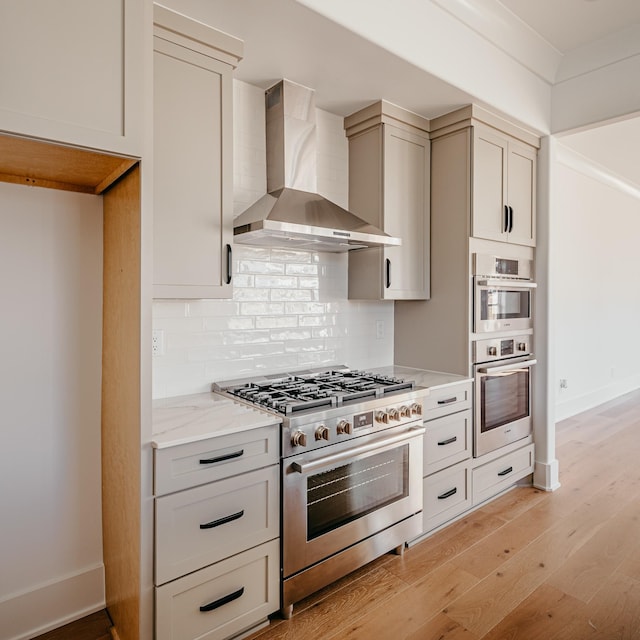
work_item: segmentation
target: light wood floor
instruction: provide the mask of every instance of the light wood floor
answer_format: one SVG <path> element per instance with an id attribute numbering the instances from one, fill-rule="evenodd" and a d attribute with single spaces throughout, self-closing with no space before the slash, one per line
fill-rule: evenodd
<path id="1" fill-rule="evenodd" d="M 562 487 L 552 494 L 529 488 L 517 488 L 407 550 L 402 558 L 388 554 L 295 606 L 292 620 L 273 619 L 268 627 L 251 636 L 249 640 L 405 640 L 640 640 L 640 391 L 634 392 L 557 424 L 557 453 Z M 102 640 L 104 633 L 75 633 L 71 624 L 59 635 L 46 635 L 38 640 Z"/>
<path id="2" fill-rule="evenodd" d="M 274 618 L 267 628 L 249 637 L 253 640 L 299 639 L 310 640 L 348 639 L 357 640 L 583 640 L 640 639 L 640 392 L 634 392 L 558 424 L 556 456 L 559 460 L 561 488 L 551 494 L 525 487 L 515 489 L 406 551 L 403 557 L 388 554 L 293 607 L 295 615 L 288 621 Z"/>

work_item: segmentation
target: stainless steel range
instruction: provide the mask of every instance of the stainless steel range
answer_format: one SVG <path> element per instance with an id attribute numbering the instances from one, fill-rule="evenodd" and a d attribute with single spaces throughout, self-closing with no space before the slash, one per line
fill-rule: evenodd
<path id="1" fill-rule="evenodd" d="M 277 414 L 282 420 L 282 614 L 286 618 L 291 616 L 294 603 L 391 549 L 401 552 L 405 542 L 420 535 L 422 520 L 422 400 L 429 392 L 409 381 L 372 373 L 337 367 L 327 371 L 311 370 L 279 375 L 216 383 L 213 391 Z"/>

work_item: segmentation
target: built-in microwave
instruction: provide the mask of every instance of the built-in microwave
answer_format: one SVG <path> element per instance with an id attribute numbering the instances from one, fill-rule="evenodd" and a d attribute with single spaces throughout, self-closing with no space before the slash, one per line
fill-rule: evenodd
<path id="1" fill-rule="evenodd" d="M 474 300 L 473 329 L 475 333 L 485 333 L 516 330 L 521 331 L 533 328 L 532 314 L 533 310 L 533 292 L 537 285 L 532 279 L 532 260 L 524 259 L 503 258 L 484 254 L 474 254 Z"/>

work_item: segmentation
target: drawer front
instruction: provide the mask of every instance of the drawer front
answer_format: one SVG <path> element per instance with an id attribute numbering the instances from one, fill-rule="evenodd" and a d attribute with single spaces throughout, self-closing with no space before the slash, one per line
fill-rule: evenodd
<path id="1" fill-rule="evenodd" d="M 249 430 L 178 446 L 154 450 L 154 494 L 158 496 L 232 476 L 259 468 L 277 464 L 279 460 L 279 425 Z"/>
<path id="2" fill-rule="evenodd" d="M 467 459 L 471 457 L 471 442 L 472 434 L 471 430 L 472 418 L 471 410 L 466 410 L 425 423 L 426 431 L 424 439 L 424 449 L 423 453 L 424 467 L 423 472 L 425 476 Z"/>
<path id="3" fill-rule="evenodd" d="M 156 513 L 155 540 L 155 583 L 159 585 L 279 536 L 279 465 L 263 469 L 158 498 L 155 502 Z"/>
<path id="4" fill-rule="evenodd" d="M 468 509 L 471 505 L 470 480 L 470 472 L 467 463 L 462 463 L 453 467 L 437 473 L 424 479 L 423 484 L 424 507 L 423 516 L 423 524 L 425 533 Z"/>
<path id="5" fill-rule="evenodd" d="M 279 609 L 279 541 L 275 540 L 254 548 L 184 577 L 156 588 L 156 640 L 221 640 L 245 631 L 265 620 L 266 616 Z"/>
<path id="6" fill-rule="evenodd" d="M 474 469 L 472 474 L 473 490 L 473 505 L 477 504 L 499 493 L 527 475 L 533 472 L 534 464 L 534 445 L 531 444 Z"/>
<path id="7" fill-rule="evenodd" d="M 471 408 L 472 386 L 472 382 L 466 382 L 452 385 L 442 388 L 431 390 L 429 395 L 424 400 L 424 418 L 426 421 L 459 411 Z"/>

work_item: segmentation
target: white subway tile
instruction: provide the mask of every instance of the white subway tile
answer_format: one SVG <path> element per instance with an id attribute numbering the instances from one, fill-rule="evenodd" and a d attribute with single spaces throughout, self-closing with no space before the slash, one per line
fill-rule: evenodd
<path id="1" fill-rule="evenodd" d="M 270 335 L 271 341 L 287 342 L 291 341 L 302 340 L 310 340 L 312 336 L 311 331 L 307 330 L 293 330 L 289 329 L 284 331 L 272 331 Z"/>
<path id="2" fill-rule="evenodd" d="M 283 288 L 292 289 L 297 288 L 298 282 L 296 276 L 259 275 L 255 275 L 255 286 L 263 288 Z"/>
<path id="3" fill-rule="evenodd" d="M 256 282 L 256 287 L 234 289 L 233 295 L 233 299 L 240 302 L 251 301 L 268 301 L 270 291 L 266 288 L 255 288 L 258 286 Z"/>
<path id="4" fill-rule="evenodd" d="M 326 305 L 322 303 L 314 302 L 288 302 L 284 305 L 285 307 L 284 312 L 287 314 L 303 315 L 304 314 L 312 314 L 316 315 L 325 313 Z"/>
<path id="5" fill-rule="evenodd" d="M 283 303 L 252 302 L 241 302 L 240 315 L 244 316 L 281 315 L 285 312 L 285 307 Z"/>
<path id="6" fill-rule="evenodd" d="M 240 260 L 238 267 L 238 273 L 245 274 L 251 273 L 252 274 L 284 274 L 284 265 L 276 263 L 258 260 Z"/>
<path id="7" fill-rule="evenodd" d="M 275 248 L 271 250 L 271 259 L 275 262 L 289 262 L 304 263 L 312 261 L 312 253 L 305 251 L 299 251 Z"/>
<path id="8" fill-rule="evenodd" d="M 251 331 L 230 331 L 222 333 L 222 344 L 227 345 L 240 345 L 261 343 L 268 342 L 270 335 L 268 331 L 264 330 L 253 330 Z"/>
<path id="9" fill-rule="evenodd" d="M 298 275 L 303 276 L 318 275 L 318 264 L 298 264 L 294 263 L 292 264 L 287 264 L 285 272 L 288 275 Z"/>
<path id="10" fill-rule="evenodd" d="M 258 329 L 264 329 L 294 327 L 298 327 L 298 318 L 295 316 L 259 316 L 255 318 L 255 327 Z"/>

